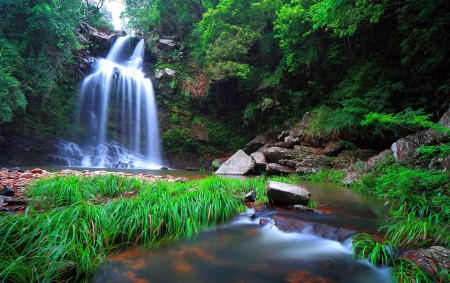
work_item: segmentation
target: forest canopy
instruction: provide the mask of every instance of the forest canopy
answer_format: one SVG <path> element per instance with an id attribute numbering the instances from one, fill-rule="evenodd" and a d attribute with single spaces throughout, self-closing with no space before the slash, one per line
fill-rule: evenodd
<path id="1" fill-rule="evenodd" d="M 370 140 L 384 134 L 384 130 L 373 125 L 362 125 L 365 116 L 370 113 L 399 113 L 406 109 L 420 110 L 437 120 L 448 107 L 450 90 L 449 66 L 450 60 L 450 2 L 446 0 L 407 0 L 400 2 L 392 0 L 194 0 L 122 0 L 125 8 L 121 16 L 128 21 L 129 28 L 146 37 L 150 32 L 172 37 L 181 42 L 185 59 L 172 61 L 169 66 L 178 70 L 178 79 L 172 83 L 173 92 L 188 99 L 200 99 L 202 103 L 188 104 L 192 107 L 202 107 L 201 112 L 219 119 L 231 115 L 235 124 L 255 132 L 279 125 L 284 120 L 312 111 L 317 114 L 316 130 L 324 135 L 344 134 L 354 140 Z M 73 52 L 81 48 L 76 36 L 79 19 L 97 26 L 104 22 L 99 8 L 105 1 L 67 0 L 53 0 L 19 1 L 1 0 L 0 5 L 0 44 L 0 73 L 3 87 L 0 91 L 0 124 L 11 121 L 15 115 L 44 117 L 54 122 L 55 127 L 64 130 L 71 121 L 63 114 L 74 102 L 77 81 L 73 79 L 68 67 L 73 61 Z M 201 94 L 192 92 L 196 88 L 188 87 L 190 82 L 207 82 Z M 163 65 L 168 62 L 159 61 L 156 65 Z"/>

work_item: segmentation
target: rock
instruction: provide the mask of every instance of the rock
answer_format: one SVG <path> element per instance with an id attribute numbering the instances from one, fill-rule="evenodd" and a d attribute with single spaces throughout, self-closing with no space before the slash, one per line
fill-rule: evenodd
<path id="1" fill-rule="evenodd" d="M 255 202 L 256 200 L 256 192 L 257 191 L 253 190 L 251 191 L 245 195 L 245 202 Z"/>
<path id="2" fill-rule="evenodd" d="M 271 219 L 265 218 L 261 218 L 259 221 L 260 226 L 265 226 L 269 224 L 270 224 L 271 228 L 273 225 L 273 223 Z"/>
<path id="3" fill-rule="evenodd" d="M 254 214 L 252 214 L 251 218 L 252 220 L 256 218 L 261 217 L 267 213 L 270 213 L 275 210 L 274 209 L 273 207 L 266 205 L 263 206 L 256 210 Z"/>
<path id="4" fill-rule="evenodd" d="M 394 160 L 393 159 L 393 151 L 390 149 L 386 149 L 388 150 L 385 150 L 379 154 L 368 159 L 365 165 L 364 166 L 364 171 L 368 172 L 373 170 L 376 164 L 387 165 L 392 164 Z"/>
<path id="5" fill-rule="evenodd" d="M 362 173 L 359 171 L 350 171 L 352 172 L 348 172 L 344 178 L 344 179 L 342 182 L 343 185 L 345 186 L 349 186 L 354 183 L 359 181 L 361 179 Z"/>
<path id="6" fill-rule="evenodd" d="M 24 172 L 24 170 L 19 167 L 14 167 L 10 169 L 9 168 L 8 172 Z"/>
<path id="7" fill-rule="evenodd" d="M 174 76 L 176 72 L 173 70 L 169 68 L 165 68 L 164 71 L 164 73 L 168 75 L 170 77 Z"/>
<path id="8" fill-rule="evenodd" d="M 164 166 L 159 169 L 161 170 L 170 170 L 166 167 Z"/>
<path id="9" fill-rule="evenodd" d="M 167 52 L 173 52 L 176 48 L 177 50 L 178 43 L 171 39 L 160 39 L 157 45 L 160 50 L 163 50 Z"/>
<path id="10" fill-rule="evenodd" d="M 421 145 L 428 145 L 435 141 L 437 137 L 435 131 L 431 130 L 426 130 L 416 134 L 409 135 L 404 138 L 399 139 L 397 142 L 393 143 L 391 147 L 395 160 L 400 163 L 403 163 L 408 161 L 416 155 L 416 149 Z"/>
<path id="11" fill-rule="evenodd" d="M 259 135 L 256 137 L 251 141 L 244 146 L 243 151 L 248 154 L 255 152 L 263 146 L 270 142 L 276 140 L 276 139 L 280 132 L 280 130 L 272 129 L 270 129 L 264 133 Z"/>
<path id="12" fill-rule="evenodd" d="M 215 173 L 218 175 L 224 174 L 225 175 L 241 175 L 250 174 L 255 172 L 255 167 L 256 165 L 254 159 L 246 154 L 243 150 L 239 150 L 225 162 L 221 165 L 219 169 Z"/>
<path id="13" fill-rule="evenodd" d="M 158 80 L 159 79 L 163 77 L 165 73 L 164 74 L 164 70 L 157 68 L 155 71 L 155 76 Z"/>
<path id="14" fill-rule="evenodd" d="M 278 164 L 289 167 L 295 169 L 297 165 L 297 162 L 292 160 L 279 160 Z"/>
<path id="15" fill-rule="evenodd" d="M 275 143 L 275 147 L 279 147 L 283 148 L 292 149 L 294 146 L 294 142 L 290 141 L 286 142 L 279 142 Z"/>
<path id="16" fill-rule="evenodd" d="M 323 238 L 337 241 L 342 243 L 349 238 L 357 233 L 357 231 L 318 223 L 311 222 L 282 215 L 274 215 L 272 218 L 275 226 L 280 230 L 287 232 L 295 232 L 299 233 L 310 234 Z"/>
<path id="17" fill-rule="evenodd" d="M 281 160 L 283 159 L 287 159 L 289 160 L 294 158 L 297 156 L 297 152 L 293 149 L 288 149 L 277 147 L 271 147 L 263 150 L 263 153 L 268 163 L 277 163 Z"/>
<path id="18" fill-rule="evenodd" d="M 268 163 L 266 166 L 266 171 L 267 175 L 273 175 L 288 174 L 292 174 L 296 172 L 295 169 L 291 168 L 292 167 L 285 166 L 275 163 Z"/>
<path id="19" fill-rule="evenodd" d="M 267 163 L 266 159 L 263 153 L 261 152 L 255 152 L 249 155 L 254 159 L 258 173 L 262 173 L 266 171 L 266 167 Z"/>
<path id="20" fill-rule="evenodd" d="M 331 141 L 327 143 L 323 151 L 323 154 L 327 156 L 336 156 L 346 147 L 341 143 L 333 141 Z"/>
<path id="21" fill-rule="evenodd" d="M 399 257 L 405 258 L 411 261 L 417 265 L 423 270 L 431 274 L 437 274 L 441 270 L 448 270 L 450 267 L 450 250 L 446 248 L 439 246 L 433 246 L 427 249 L 425 248 L 417 248 L 407 249 L 400 252 Z M 436 263 L 439 265 L 437 267 Z"/>
<path id="22" fill-rule="evenodd" d="M 293 206 L 293 209 L 296 211 L 305 211 L 312 212 L 313 210 L 303 205 L 301 205 L 297 204 Z"/>
<path id="23" fill-rule="evenodd" d="M 14 196 L 15 192 L 11 187 L 6 186 L 4 187 L 0 190 L 0 195 L 7 196 Z"/>
<path id="24" fill-rule="evenodd" d="M 304 156 L 306 157 L 297 160 L 296 164 L 296 168 L 331 168 L 333 165 L 333 158 L 322 155 L 316 154 L 318 155 L 311 154 L 313 155 Z"/>
<path id="25" fill-rule="evenodd" d="M 43 172 L 43 170 L 39 168 L 34 168 L 36 169 L 33 169 L 32 168 L 31 173 L 36 174 L 42 174 Z"/>
<path id="26" fill-rule="evenodd" d="M 29 179 L 33 178 L 33 174 L 31 172 L 27 171 L 25 172 L 20 176 L 27 179 Z"/>
<path id="27" fill-rule="evenodd" d="M 297 204 L 306 205 L 309 201 L 311 195 L 309 191 L 305 188 L 301 186 L 294 185 L 278 182 L 272 181 L 268 181 L 267 184 L 268 191 L 267 192 L 267 196 L 269 200 L 269 204 L 286 205 L 293 204 Z"/>
<path id="28" fill-rule="evenodd" d="M 15 204 L 15 199 L 12 197 L 4 197 L 3 202 L 9 204 L 9 205 L 14 204 Z"/>

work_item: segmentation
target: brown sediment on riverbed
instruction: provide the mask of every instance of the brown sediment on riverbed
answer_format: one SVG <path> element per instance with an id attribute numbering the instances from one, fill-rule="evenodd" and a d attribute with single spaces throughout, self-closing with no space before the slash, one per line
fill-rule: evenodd
<path id="1" fill-rule="evenodd" d="M 181 177 L 177 177 L 170 175 L 155 175 L 143 173 L 134 174 L 122 172 L 109 172 L 105 170 L 91 171 L 86 170 L 80 171 L 69 169 L 64 169 L 57 172 L 51 172 L 38 168 L 30 170 L 23 170 L 19 168 L 11 168 L 13 169 L 2 168 L 0 172 L 0 211 L 9 212 L 24 210 L 27 200 L 24 194 L 26 191 L 26 187 L 32 182 L 43 178 L 47 178 L 57 176 L 77 175 L 78 176 L 90 177 L 108 174 L 111 174 L 123 177 L 135 177 L 149 182 L 158 181 L 165 181 L 169 182 L 182 181 L 187 181 L 188 179 Z"/>

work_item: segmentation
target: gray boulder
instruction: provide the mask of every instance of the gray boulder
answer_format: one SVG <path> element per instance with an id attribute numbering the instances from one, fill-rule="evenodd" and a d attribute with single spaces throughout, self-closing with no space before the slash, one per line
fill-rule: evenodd
<path id="1" fill-rule="evenodd" d="M 266 167 L 267 163 L 266 159 L 263 153 L 261 152 L 255 152 L 249 155 L 255 160 L 257 171 L 260 173 L 262 173 L 266 171 Z"/>
<path id="2" fill-rule="evenodd" d="M 255 172 L 255 167 L 256 165 L 254 159 L 248 155 L 242 150 L 239 150 L 219 167 L 215 174 L 220 175 L 240 175 L 251 174 Z"/>
<path id="3" fill-rule="evenodd" d="M 295 204 L 306 205 L 309 201 L 311 195 L 309 191 L 305 187 L 294 185 L 278 182 L 272 181 L 268 181 L 267 184 L 268 191 L 267 192 L 267 196 L 270 204 L 287 205 L 291 204 L 293 205 Z"/>

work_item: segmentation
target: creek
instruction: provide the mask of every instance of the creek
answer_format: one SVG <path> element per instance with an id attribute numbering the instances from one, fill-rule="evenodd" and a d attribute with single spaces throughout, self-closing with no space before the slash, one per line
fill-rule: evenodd
<path id="1" fill-rule="evenodd" d="M 337 227 L 343 227 L 376 235 L 377 229 L 386 218 L 387 211 L 382 202 L 369 198 L 336 184 L 311 182 L 301 182 L 311 192 L 312 198 L 320 203 L 316 212 L 296 212 L 279 209 L 258 214 L 257 218 L 251 219 L 252 209 L 214 228 L 201 232 L 190 239 L 181 240 L 175 243 L 167 244 L 148 250 L 135 246 L 122 247 L 108 254 L 97 275 L 91 282 L 134 282 L 138 283 L 155 282 L 304 282 L 347 282 L 391 282 L 388 268 L 380 268 L 372 266 L 368 262 L 354 259 L 351 252 L 351 245 L 348 240 L 342 243 L 315 236 L 312 230 L 305 229 L 300 233 L 285 233 L 270 225 L 260 226 L 258 217 L 269 217 L 274 214 Z"/>

